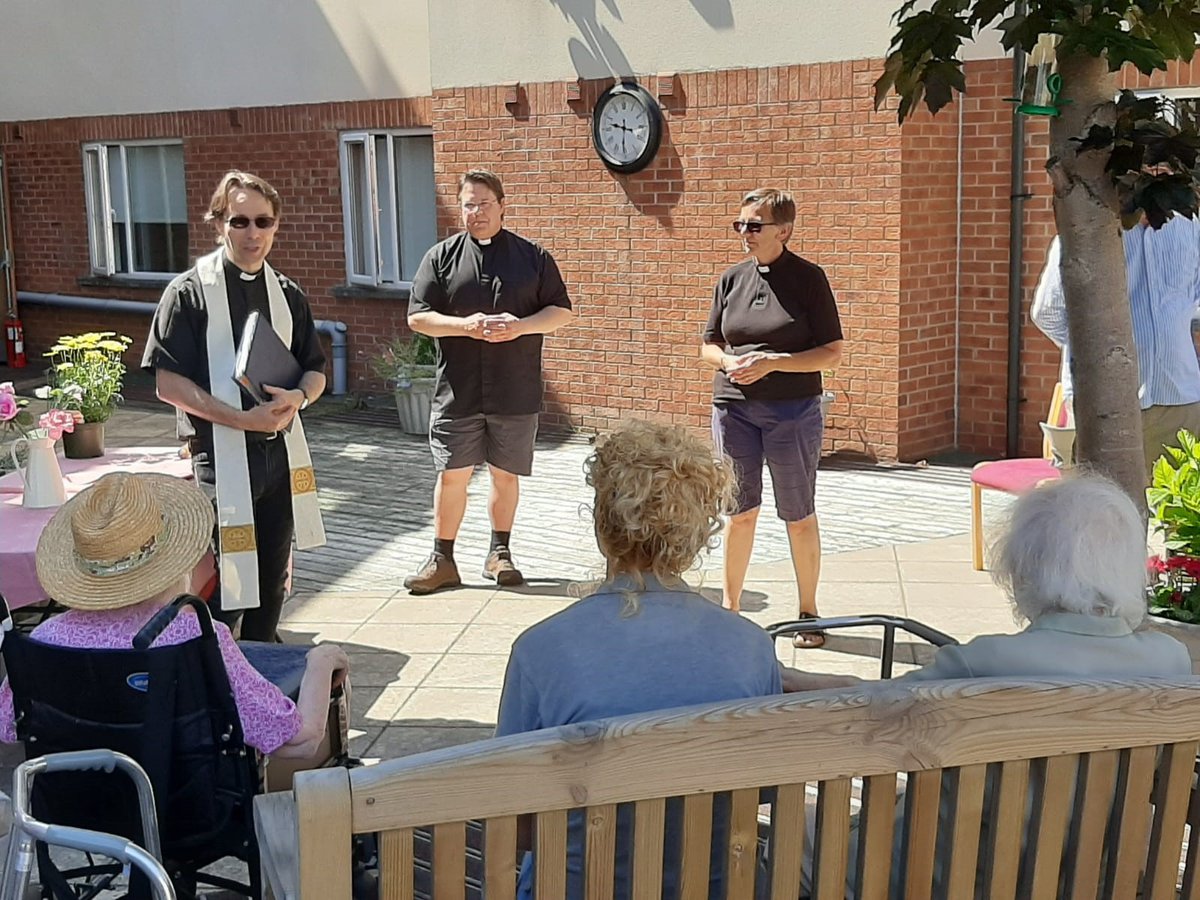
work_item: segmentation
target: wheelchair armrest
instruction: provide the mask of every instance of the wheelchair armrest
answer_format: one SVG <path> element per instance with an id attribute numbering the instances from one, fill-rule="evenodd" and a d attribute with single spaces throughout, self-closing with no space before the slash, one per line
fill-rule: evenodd
<path id="1" fill-rule="evenodd" d="M 213 633 L 211 614 L 205 601 L 193 594 L 181 594 L 155 614 L 138 632 L 133 639 L 132 646 L 138 650 L 145 650 L 150 648 L 161 634 L 175 619 L 184 606 L 192 606 L 200 620 L 201 632 L 206 638 Z"/>
<path id="2" fill-rule="evenodd" d="M 959 644 L 957 640 L 951 636 L 915 620 L 903 617 L 883 614 L 866 614 L 860 615 L 794 620 L 775 623 L 766 627 L 767 632 L 774 638 L 816 631 L 829 631 L 841 629 L 878 626 L 883 628 L 884 634 L 881 656 L 881 678 L 886 679 L 891 677 L 896 631 L 900 630 L 913 635 L 936 647 Z"/>

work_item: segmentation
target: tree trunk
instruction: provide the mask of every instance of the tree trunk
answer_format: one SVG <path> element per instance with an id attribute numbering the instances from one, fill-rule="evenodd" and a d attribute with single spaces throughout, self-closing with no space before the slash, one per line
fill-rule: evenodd
<path id="1" fill-rule="evenodd" d="M 1062 251 L 1062 277 L 1073 366 L 1074 402 L 1079 460 L 1117 482 L 1144 511 L 1146 478 L 1138 389 L 1140 380 L 1134 343 L 1116 191 L 1105 168 L 1112 147 L 1078 153 L 1071 138 L 1084 137 L 1092 124 L 1111 127 L 1115 120 L 1116 75 L 1108 71 L 1106 60 L 1075 54 L 1058 59 L 1058 70 L 1063 78 L 1062 114 L 1051 121 L 1051 157 L 1046 165 L 1054 185 L 1054 213 Z"/>

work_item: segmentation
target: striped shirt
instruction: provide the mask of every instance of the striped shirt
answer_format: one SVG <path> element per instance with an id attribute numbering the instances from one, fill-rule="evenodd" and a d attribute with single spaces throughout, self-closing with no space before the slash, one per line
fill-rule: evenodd
<path id="1" fill-rule="evenodd" d="M 1200 402 L 1200 366 L 1189 326 L 1200 302 L 1200 222 L 1176 214 L 1158 232 L 1142 223 L 1124 232 L 1123 237 L 1133 334 L 1139 365 L 1139 397 L 1142 410 L 1154 406 L 1174 406 Z M 1057 236 L 1051 244 L 1046 265 L 1034 296 L 1031 317 L 1040 330 L 1064 350 L 1062 380 L 1065 396 L 1072 396 L 1067 323 L 1060 268 L 1060 246 Z"/>

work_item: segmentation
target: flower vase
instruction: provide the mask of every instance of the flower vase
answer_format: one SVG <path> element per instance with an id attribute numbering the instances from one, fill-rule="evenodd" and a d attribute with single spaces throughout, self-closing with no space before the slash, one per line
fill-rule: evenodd
<path id="1" fill-rule="evenodd" d="M 55 441 L 49 437 L 31 438 L 21 437 L 13 441 L 10 452 L 24 485 L 22 504 L 24 508 L 46 508 L 58 506 L 65 502 L 66 494 L 60 467 L 54 449 Z M 20 466 L 17 451 L 20 444 L 25 444 L 27 451 L 27 461 L 24 467 Z"/>
<path id="2" fill-rule="evenodd" d="M 63 433 L 62 438 L 65 457 L 71 459 L 88 459 L 102 457 L 105 451 L 105 423 L 101 422 L 76 423 L 73 431 Z"/>

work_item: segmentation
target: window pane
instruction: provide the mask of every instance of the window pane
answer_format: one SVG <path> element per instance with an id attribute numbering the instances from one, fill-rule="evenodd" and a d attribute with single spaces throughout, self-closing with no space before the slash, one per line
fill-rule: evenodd
<path id="1" fill-rule="evenodd" d="M 413 278 L 424 254 L 436 241 L 436 209 L 434 175 L 433 144 L 431 135 L 396 138 L 396 167 L 397 203 L 401 225 L 400 257 L 402 279 L 407 281 Z"/>
<path id="2" fill-rule="evenodd" d="M 380 283 L 396 283 L 399 279 L 399 248 L 397 238 L 397 209 L 389 153 L 390 138 L 386 135 L 378 135 L 374 137 L 375 151 L 375 181 L 379 205 L 377 236 Z"/>
<path id="3" fill-rule="evenodd" d="M 109 227 L 109 209 L 105 199 L 104 176 L 100 147 L 95 147 L 85 150 L 86 175 L 85 180 L 89 193 L 87 198 L 89 247 L 91 267 L 94 272 L 109 275 L 109 263 L 107 251 L 107 232 Z"/>
<path id="4" fill-rule="evenodd" d="M 187 235 L 186 194 L 184 184 L 183 150 L 182 145 L 126 146 L 134 270 L 140 272 L 180 272 L 187 268 Z"/>
<path id="5" fill-rule="evenodd" d="M 350 243 L 351 274 L 360 276 L 373 275 L 373 265 L 368 269 L 368 239 L 369 231 L 366 218 L 370 213 L 370 189 L 367 175 L 366 144 L 357 142 L 346 142 L 348 194 L 346 200 L 350 209 L 350 231 L 346 236 Z"/>
<path id="6" fill-rule="evenodd" d="M 128 218 L 126 184 L 122 147 L 118 145 L 107 145 L 109 194 L 112 211 L 112 241 L 114 252 L 113 268 L 116 273 L 127 273 L 131 271 L 126 225 Z"/>

